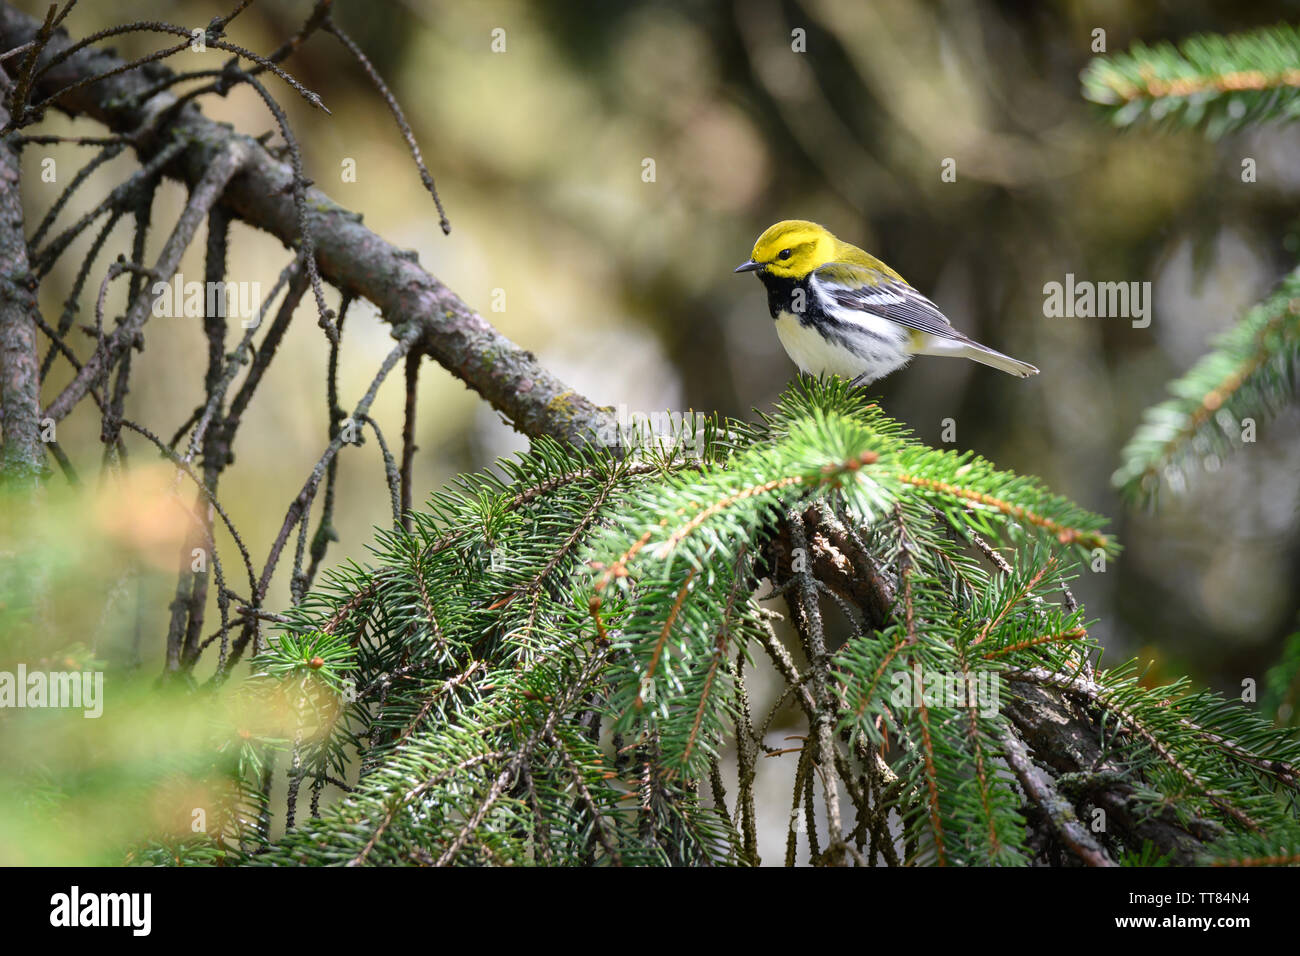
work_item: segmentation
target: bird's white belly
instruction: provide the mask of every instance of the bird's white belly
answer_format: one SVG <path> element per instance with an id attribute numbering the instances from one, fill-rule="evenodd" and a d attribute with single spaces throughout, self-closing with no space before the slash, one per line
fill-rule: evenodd
<path id="1" fill-rule="evenodd" d="M 910 357 L 901 346 L 879 343 L 876 348 L 863 348 L 868 354 L 860 354 L 825 338 L 812 326 L 802 325 L 796 316 L 788 312 L 781 312 L 774 321 L 778 336 L 787 353 L 801 370 L 812 375 L 833 374 L 849 379 L 864 375 L 869 381 L 881 377 L 905 365 Z"/>

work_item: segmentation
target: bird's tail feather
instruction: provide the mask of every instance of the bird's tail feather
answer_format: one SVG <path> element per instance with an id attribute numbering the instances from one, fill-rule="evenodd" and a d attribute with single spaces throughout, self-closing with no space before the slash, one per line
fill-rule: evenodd
<path id="1" fill-rule="evenodd" d="M 966 350 L 966 357 L 1015 376 L 1023 378 L 1038 374 L 1039 369 L 1031 364 L 1018 360 L 989 348 L 976 344 L 970 344 Z"/>
<path id="2" fill-rule="evenodd" d="M 920 354 L 925 354 L 967 358 L 1018 377 L 1024 378 L 1038 373 L 1039 369 L 1028 363 L 1018 360 L 972 341 L 932 337 Z"/>

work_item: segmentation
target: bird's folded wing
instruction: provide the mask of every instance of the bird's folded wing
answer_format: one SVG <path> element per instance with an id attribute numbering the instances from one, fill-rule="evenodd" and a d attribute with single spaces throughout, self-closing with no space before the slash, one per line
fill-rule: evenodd
<path id="1" fill-rule="evenodd" d="M 967 338 L 954 328 L 933 303 L 904 281 L 872 267 L 852 263 L 830 262 L 813 271 L 814 288 L 821 297 L 824 308 L 843 320 L 852 321 L 853 312 L 864 312 L 890 320 L 910 329 L 929 334 L 963 341 Z"/>

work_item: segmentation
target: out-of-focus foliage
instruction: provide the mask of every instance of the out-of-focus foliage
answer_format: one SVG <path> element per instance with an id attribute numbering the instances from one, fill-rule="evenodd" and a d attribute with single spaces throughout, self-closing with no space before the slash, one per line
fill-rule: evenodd
<path id="1" fill-rule="evenodd" d="M 1250 310 L 1238 325 L 1216 339 L 1215 349 L 1169 387 L 1176 397 L 1147 410 L 1142 424 L 1122 453 L 1122 464 L 1113 481 L 1132 498 L 1154 495 L 1161 482 L 1180 489 L 1186 486 L 1189 470 L 1204 466 L 1207 459 L 1218 459 L 1256 439 L 1257 425 L 1274 417 L 1277 408 L 1296 396 L 1297 361 L 1300 357 L 1300 280 L 1292 273 L 1266 301 Z"/>
<path id="2" fill-rule="evenodd" d="M 1130 51 L 1097 59 L 1083 72 L 1084 91 L 1089 99 L 1108 108 L 1114 125 L 1124 127 L 1143 121 L 1178 126 L 1203 125 L 1210 136 L 1215 137 L 1270 119 L 1291 120 L 1300 119 L 1300 36 L 1294 26 L 1282 25 L 1253 32 L 1229 35 L 1207 34 L 1183 39 L 1176 45 L 1167 42 L 1149 46 L 1137 42 Z"/>
<path id="3" fill-rule="evenodd" d="M 1132 498 L 1153 495 L 1161 480 L 1180 489 L 1186 485 L 1190 466 L 1216 464 L 1227 450 L 1255 441 L 1258 419 L 1272 418 L 1278 406 L 1296 395 L 1297 359 L 1300 355 L 1300 288 L 1293 273 L 1260 305 L 1248 312 L 1232 330 L 1216 338 L 1215 349 L 1169 387 L 1177 398 L 1149 409 L 1139 430 L 1121 453 L 1123 462 L 1113 481 Z M 1143 122 L 1174 127 L 1202 127 L 1211 138 L 1272 119 L 1293 120 L 1300 115 L 1300 35 L 1291 27 L 1283 26 L 1230 36 L 1204 35 L 1183 40 L 1176 49 L 1168 43 L 1151 48 L 1136 43 L 1131 51 L 1095 59 L 1083 75 L 1085 95 L 1107 109 L 1117 127 Z M 1243 159 L 1242 182 L 1256 182 L 1255 160 Z"/>

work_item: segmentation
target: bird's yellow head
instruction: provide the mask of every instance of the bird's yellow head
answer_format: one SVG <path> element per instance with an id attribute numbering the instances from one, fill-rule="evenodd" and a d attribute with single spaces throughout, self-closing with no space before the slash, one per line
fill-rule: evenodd
<path id="1" fill-rule="evenodd" d="M 750 259 L 737 268 L 735 272 L 756 271 L 782 278 L 800 278 L 835 258 L 839 243 L 835 236 L 819 224 L 802 220 L 787 220 L 775 224 L 762 233 L 754 245 Z"/>

